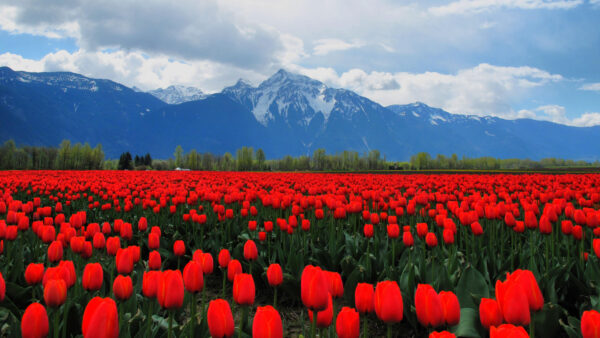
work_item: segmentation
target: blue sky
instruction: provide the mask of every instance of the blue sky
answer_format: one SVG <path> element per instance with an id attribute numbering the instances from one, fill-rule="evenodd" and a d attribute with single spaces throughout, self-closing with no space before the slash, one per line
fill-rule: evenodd
<path id="1" fill-rule="evenodd" d="M 176 3 L 164 1 L 108 1 L 58 0 L 50 3 L 40 0 L 4 0 L 0 6 L 0 65 L 27 71 L 71 71 L 94 77 L 106 78 L 147 90 L 174 84 L 194 86 L 214 93 L 244 77 L 257 85 L 280 68 L 310 76 L 331 86 L 351 89 L 384 105 L 409 103 L 419 101 L 456 113 L 498 116 L 508 118 L 528 117 L 581 126 L 600 124 L 600 0 L 460 0 L 452 1 L 332 0 L 278 1 L 256 0 L 183 0 Z"/>

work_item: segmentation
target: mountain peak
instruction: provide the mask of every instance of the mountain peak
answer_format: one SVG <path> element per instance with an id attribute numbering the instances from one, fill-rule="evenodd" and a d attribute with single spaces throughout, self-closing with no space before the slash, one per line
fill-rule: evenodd
<path id="1" fill-rule="evenodd" d="M 253 87 L 252 83 L 249 81 L 243 78 L 239 78 L 235 85 L 232 87 Z"/>
<path id="2" fill-rule="evenodd" d="M 198 88 L 181 85 L 171 85 L 166 88 L 160 88 L 155 90 L 149 91 L 149 93 L 166 103 L 171 104 L 178 104 L 186 102 L 200 100 L 205 98 L 206 94 L 199 89 Z"/>
<path id="3" fill-rule="evenodd" d="M 302 75 L 294 73 L 289 72 L 283 69 L 279 69 L 278 71 L 265 81 L 261 83 L 259 87 L 266 87 L 279 86 L 285 84 L 291 83 L 295 84 L 314 85 L 322 85 L 322 83 L 309 77 Z"/>

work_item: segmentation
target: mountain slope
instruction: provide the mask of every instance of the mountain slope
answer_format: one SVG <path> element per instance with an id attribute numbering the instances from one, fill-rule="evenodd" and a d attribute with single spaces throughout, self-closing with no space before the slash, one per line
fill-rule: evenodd
<path id="1" fill-rule="evenodd" d="M 129 88 L 108 80 L 91 79 L 74 73 L 37 73 L 15 72 L 6 67 L 1 67 L 0 73 L 0 134 L 3 141 L 12 138 L 19 144 L 56 146 L 64 139 L 69 139 L 74 142 L 88 142 L 93 146 L 98 143 L 102 143 L 106 153 L 114 156 L 127 149 L 137 148 L 141 145 L 137 137 L 138 127 L 147 115 L 152 115 L 154 111 L 166 104 L 149 94 L 135 92 Z"/>
<path id="2" fill-rule="evenodd" d="M 362 153 L 377 149 L 390 160 L 405 160 L 418 152 L 476 157 L 483 156 L 541 159 L 547 157 L 593 160 L 600 159 L 596 144 L 600 126 L 581 128 L 528 119 L 508 120 L 492 117 L 457 115 L 419 103 L 384 107 L 349 90 L 330 88 L 313 79 L 281 70 L 255 87 L 242 80 L 218 93 L 178 104 L 169 104 L 148 93 L 139 92 L 109 80 L 91 79 L 74 73 L 38 73 L 16 72 L 6 67 L 0 67 L 0 142 L 12 138 L 19 144 L 57 146 L 64 138 L 76 142 L 102 143 L 108 158 L 117 158 L 121 152 L 144 153 L 149 152 L 156 158 L 171 157 L 175 147 L 180 144 L 184 149 L 221 154 L 245 146 L 263 149 L 269 158 L 278 158 L 287 155 L 310 155 L 320 147 L 331 153 L 352 150 Z M 162 98 L 166 101 L 177 102 L 194 96 L 181 95 L 174 86 L 175 92 Z"/>
<path id="3" fill-rule="evenodd" d="M 166 88 L 160 88 L 147 92 L 164 102 L 170 104 L 177 104 L 204 99 L 207 95 L 197 88 L 193 87 L 189 87 L 178 85 L 173 85 Z"/>

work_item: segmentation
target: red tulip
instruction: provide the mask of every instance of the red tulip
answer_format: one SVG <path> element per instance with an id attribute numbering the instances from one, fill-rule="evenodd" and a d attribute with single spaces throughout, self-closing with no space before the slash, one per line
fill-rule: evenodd
<path id="1" fill-rule="evenodd" d="M 227 277 L 229 281 L 233 282 L 235 275 L 236 275 L 243 272 L 241 264 L 238 260 L 234 259 L 230 261 L 229 262 L 227 269 Z"/>
<path id="2" fill-rule="evenodd" d="M 425 327 L 436 327 L 441 326 L 444 322 L 444 316 L 441 300 L 439 296 L 431 286 L 427 284 L 419 284 L 415 294 L 415 305 L 418 321 Z"/>
<path id="3" fill-rule="evenodd" d="M 202 266 L 197 262 L 191 259 L 186 265 L 183 271 L 183 275 L 184 285 L 187 291 L 191 293 L 196 293 L 202 291 L 204 282 L 203 275 Z"/>
<path id="4" fill-rule="evenodd" d="M 183 305 L 184 291 L 184 285 L 182 275 L 179 270 L 167 270 L 162 272 L 157 291 L 157 296 L 159 304 L 166 309 L 174 309 L 179 308 Z"/>
<path id="5" fill-rule="evenodd" d="M 148 224 L 146 217 L 140 217 L 139 221 L 138 222 L 138 230 L 142 232 L 147 230 Z"/>
<path id="6" fill-rule="evenodd" d="M 417 232 L 418 236 L 422 238 L 426 236 L 428 232 L 428 227 L 427 223 L 417 223 L 416 228 L 417 226 Z"/>
<path id="7" fill-rule="evenodd" d="M 401 293 L 397 283 L 394 281 L 382 281 L 377 284 L 374 297 L 374 308 L 378 318 L 388 324 L 400 322 L 403 318 L 403 302 Z"/>
<path id="8" fill-rule="evenodd" d="M 523 327 L 519 326 L 515 326 L 511 324 L 503 324 L 498 327 L 492 326 L 490 328 L 490 338 L 529 338 L 527 331 Z"/>
<path id="9" fill-rule="evenodd" d="M 535 228 L 538 226 L 538 222 L 536 216 L 533 211 L 529 210 L 527 210 L 526 212 L 525 210 L 524 223 L 525 221 L 525 226 L 530 229 Z"/>
<path id="10" fill-rule="evenodd" d="M 89 291 L 95 291 L 100 289 L 102 285 L 103 279 L 103 271 L 101 263 L 88 263 L 85 267 L 83 272 L 82 283 L 83 288 Z"/>
<path id="11" fill-rule="evenodd" d="M 400 230 L 398 224 L 394 223 L 387 225 L 387 229 L 388 237 L 392 239 L 399 237 L 399 234 Z"/>
<path id="12" fill-rule="evenodd" d="M 202 258 L 202 265 L 203 273 L 207 275 L 212 274 L 214 267 L 214 263 L 213 258 L 211 254 L 207 252 L 208 253 L 203 253 Z"/>
<path id="13" fill-rule="evenodd" d="M 130 298 L 133 292 L 133 287 L 131 277 L 129 276 L 118 275 L 115 279 L 113 283 L 113 292 L 116 298 L 120 300 L 126 300 Z"/>
<path id="14" fill-rule="evenodd" d="M 333 306 L 331 294 L 327 293 L 327 304 L 326 308 L 322 310 L 317 312 L 317 327 L 322 328 L 326 328 L 330 326 L 332 322 L 333 318 Z M 313 312 L 309 308 L 308 312 L 310 321 L 313 322 Z"/>
<path id="15" fill-rule="evenodd" d="M 363 230 L 363 232 L 366 238 L 372 238 L 374 234 L 374 231 L 373 224 L 365 224 Z"/>
<path id="16" fill-rule="evenodd" d="M 435 233 L 431 232 L 428 232 L 426 236 L 426 243 L 428 247 L 435 247 L 438 245 L 438 241 L 436 236 Z"/>
<path id="17" fill-rule="evenodd" d="M 495 287 L 496 297 L 497 300 L 505 321 L 511 324 L 520 325 L 529 325 L 530 321 L 530 308 L 527 299 L 527 295 L 520 285 L 510 280 L 505 281 L 504 283 L 498 280 Z"/>
<path id="18" fill-rule="evenodd" d="M 132 227 L 131 223 L 123 222 L 125 223 L 122 223 L 120 228 L 119 231 L 120 237 L 127 241 L 131 241 L 133 234 Z"/>
<path id="19" fill-rule="evenodd" d="M 96 249 L 102 249 L 105 247 L 106 243 L 106 241 L 103 233 L 99 232 L 95 233 L 92 240 L 93 247 Z"/>
<path id="20" fill-rule="evenodd" d="M 267 276 L 268 282 L 271 287 L 276 287 L 280 285 L 283 281 L 283 276 L 282 269 L 280 265 L 276 263 L 272 263 L 267 270 Z"/>
<path id="21" fill-rule="evenodd" d="M 45 307 L 38 303 L 31 303 L 26 309 L 22 317 L 21 322 L 21 333 L 23 338 L 38 338 L 47 337 L 49 330 L 49 322 L 47 314 Z"/>
<path id="22" fill-rule="evenodd" d="M 311 310 L 322 311 L 327 308 L 329 296 L 328 286 L 326 278 L 321 268 L 309 265 L 304 268 L 301 278 L 301 298 L 304 306 Z"/>
<path id="23" fill-rule="evenodd" d="M 600 238 L 596 238 L 594 239 L 593 240 L 593 247 L 595 255 L 599 258 L 600 258 Z"/>
<path id="24" fill-rule="evenodd" d="M 283 337 L 283 329 L 281 317 L 276 309 L 269 305 L 262 307 L 258 307 L 255 314 L 252 325 L 252 333 L 253 337 L 262 337 L 279 338 Z"/>
<path id="25" fill-rule="evenodd" d="M 239 305 L 245 306 L 249 306 L 254 303 L 255 293 L 255 286 L 254 281 L 252 275 L 243 273 L 235 274 L 233 286 L 233 298 L 235 302 Z"/>
<path id="26" fill-rule="evenodd" d="M 82 323 L 82 332 L 84 338 L 98 337 L 115 338 L 119 337 L 119 322 L 117 306 L 113 299 L 109 298 L 95 297 L 89 301 L 84 311 Z"/>
<path id="27" fill-rule="evenodd" d="M 234 335 L 234 322 L 232 313 L 228 302 L 222 299 L 216 299 L 209 303 L 207 314 L 207 320 L 210 333 L 213 338 L 230 337 Z"/>
<path id="28" fill-rule="evenodd" d="M 344 292 L 344 288 L 342 280 L 340 274 L 336 272 L 324 271 L 327 277 L 329 286 L 329 291 L 333 298 L 338 298 L 342 297 Z"/>
<path id="29" fill-rule="evenodd" d="M 219 253 L 218 258 L 219 266 L 223 269 L 227 268 L 230 260 L 231 260 L 231 257 L 229 251 L 226 249 L 221 249 L 221 250 Z"/>
<path id="30" fill-rule="evenodd" d="M 177 240 L 176 242 L 175 240 L 173 247 L 173 251 L 174 255 L 179 256 L 183 256 L 185 253 L 185 245 L 183 240 Z"/>
<path id="31" fill-rule="evenodd" d="M 160 246 L 160 236 L 157 234 L 152 232 L 148 234 L 148 248 L 154 250 L 158 249 Z"/>
<path id="32" fill-rule="evenodd" d="M 6 289 L 5 281 L 3 277 L 2 273 L 0 273 L 0 302 L 2 302 L 3 301 L 5 297 Z"/>
<path id="33" fill-rule="evenodd" d="M 600 313 L 594 310 L 590 310 L 588 311 L 584 311 L 581 320 L 581 330 L 583 338 L 600 338 Z"/>
<path id="34" fill-rule="evenodd" d="M 42 281 L 44 273 L 44 265 L 41 263 L 37 264 L 33 263 L 30 263 L 27 267 L 25 271 L 25 279 L 27 283 L 27 284 L 32 285 L 38 284 Z"/>
<path id="35" fill-rule="evenodd" d="M 162 263 L 161 255 L 158 251 L 154 250 L 149 253 L 148 264 L 149 269 L 154 270 L 160 270 Z"/>
<path id="36" fill-rule="evenodd" d="M 50 262 L 56 262 L 61 260 L 63 256 L 63 246 L 61 242 L 57 241 L 53 241 L 48 247 L 47 256 Z"/>
<path id="37" fill-rule="evenodd" d="M 244 253 L 244 258 L 249 261 L 257 260 L 258 252 L 255 242 L 251 240 L 247 240 L 244 246 L 243 255 Z"/>
<path id="38" fill-rule="evenodd" d="M 64 303 L 66 299 L 67 293 L 67 286 L 66 282 L 62 279 L 58 278 L 49 280 L 44 286 L 44 300 L 47 306 L 52 307 L 58 307 Z M 4 298 L 3 297 L 2 293 L 0 289 L 0 298 Z"/>
<path id="39" fill-rule="evenodd" d="M 474 236 L 479 236 L 483 235 L 483 229 L 479 222 L 475 222 L 471 224 L 471 230 Z"/>
<path id="40" fill-rule="evenodd" d="M 440 291 L 439 296 L 442 304 L 443 316 L 444 320 L 448 326 L 453 326 L 458 324 L 460 320 L 460 305 L 457 297 L 454 293 L 450 291 L 446 292 L 447 291 Z"/>
<path id="41" fill-rule="evenodd" d="M 517 284 L 524 290 L 528 300 L 530 310 L 534 311 L 538 311 L 542 309 L 544 302 L 543 296 L 533 273 L 529 270 L 522 270 L 520 269 L 513 272 L 507 279 L 514 279 Z"/>
<path id="42" fill-rule="evenodd" d="M 108 254 L 113 256 L 116 255 L 121 246 L 119 237 L 109 237 L 106 242 L 106 249 Z"/>
<path id="43" fill-rule="evenodd" d="M 374 308 L 374 288 L 372 284 L 366 283 L 358 283 L 355 290 L 355 306 L 358 311 L 363 314 L 373 312 Z"/>
<path id="44" fill-rule="evenodd" d="M 161 271 L 148 271 L 144 272 L 143 276 L 142 291 L 144 296 L 148 298 L 152 298 L 156 297 L 158 286 L 161 276 Z"/>
<path id="45" fill-rule="evenodd" d="M 414 245 L 414 239 L 410 231 L 407 231 L 403 232 L 403 244 L 406 246 L 410 247 Z"/>
<path id="46" fill-rule="evenodd" d="M 336 323 L 336 332 L 339 338 L 358 338 L 360 334 L 360 320 L 358 312 L 354 309 L 349 307 L 343 307 L 337 316 Z"/>
<path id="47" fill-rule="evenodd" d="M 496 300 L 487 298 L 482 298 L 479 307 L 479 315 L 481 323 L 484 328 L 488 329 L 492 326 L 498 326 L 502 324 L 503 320 L 503 315 Z"/>
<path id="48" fill-rule="evenodd" d="M 134 263 L 132 253 L 127 247 L 126 249 L 118 249 L 115 260 L 117 272 L 120 274 L 130 274 L 133 270 Z"/>

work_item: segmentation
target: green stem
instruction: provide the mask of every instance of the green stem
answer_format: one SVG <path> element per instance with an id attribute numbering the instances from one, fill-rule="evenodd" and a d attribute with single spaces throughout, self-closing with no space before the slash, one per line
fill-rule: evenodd
<path id="1" fill-rule="evenodd" d="M 64 311 L 64 316 L 62 332 L 62 337 L 67 337 L 66 332 L 68 320 L 68 314 L 70 305 L 69 301 L 67 301 Z"/>
<path id="2" fill-rule="evenodd" d="M 168 332 L 168 338 L 171 338 L 172 336 L 172 329 L 173 315 L 173 311 L 169 311 L 169 315 Z"/>
<path id="3" fill-rule="evenodd" d="M 59 336 L 59 309 L 57 306 L 54 311 L 54 321 L 53 326 L 54 338 L 58 338 Z"/>
<path id="4" fill-rule="evenodd" d="M 226 279 L 226 270 L 224 269 L 222 269 L 223 274 L 222 283 L 222 298 L 225 298 Z"/>
<path id="5" fill-rule="evenodd" d="M 147 337 L 150 337 L 151 335 L 151 331 L 152 313 L 152 299 L 149 299 L 147 307 L 146 329 Z"/>
<path id="6" fill-rule="evenodd" d="M 316 337 L 316 328 L 317 318 L 318 312 L 314 311 L 313 311 L 313 319 L 311 325 L 311 337 L 314 338 Z"/>
<path id="7" fill-rule="evenodd" d="M 535 338 L 535 327 L 534 323 L 535 313 L 533 313 L 531 317 L 529 328 L 530 337 L 533 338 Z"/>
<path id="8" fill-rule="evenodd" d="M 389 324 L 387 326 L 387 337 L 390 338 L 392 337 L 392 326 L 393 325 Z"/>
<path id="9" fill-rule="evenodd" d="M 205 286 L 202 291 L 201 302 L 200 317 L 201 323 L 204 319 L 204 313 L 205 295 Z"/>
<path id="10" fill-rule="evenodd" d="M 365 338 L 369 337 L 368 336 L 368 326 L 367 313 L 366 313 L 364 314 L 363 315 L 363 333 L 362 337 Z"/>
<path id="11" fill-rule="evenodd" d="M 394 270 L 395 264 L 395 242 L 393 238 L 392 240 L 392 257 L 391 261 L 392 271 Z"/>
<path id="12" fill-rule="evenodd" d="M 275 307 L 276 309 L 277 305 L 277 292 L 278 288 L 276 286 L 274 289 L 274 296 L 273 307 Z"/>
<path id="13" fill-rule="evenodd" d="M 190 337 L 194 337 L 194 333 L 195 327 L 197 323 L 197 308 L 196 310 L 197 305 L 196 302 L 197 302 L 195 294 L 191 294 L 192 298 L 191 311 L 191 327 L 190 329 L 191 333 Z"/>

